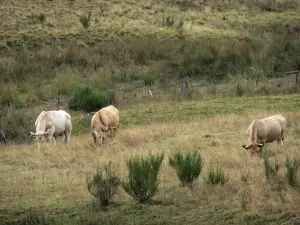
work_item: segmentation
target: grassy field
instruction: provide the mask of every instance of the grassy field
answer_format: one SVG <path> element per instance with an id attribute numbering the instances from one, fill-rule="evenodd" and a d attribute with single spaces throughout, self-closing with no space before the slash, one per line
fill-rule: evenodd
<path id="1" fill-rule="evenodd" d="M 9 144 L 6 148 L 0 145 L 0 224 L 216 224 L 293 224 L 300 216 L 299 185 L 293 188 L 287 185 L 285 163 L 286 156 L 299 157 L 299 86 L 295 82 L 295 73 L 288 76 L 283 72 L 300 69 L 300 4 L 298 0 L 267 1 L 253 0 L 210 1 L 192 0 L 112 0 L 35 0 L 31 1 L 9 0 L 0 0 L 0 128 L 5 130 Z M 122 179 L 127 176 L 126 159 L 139 155 L 165 152 L 165 157 L 159 176 L 160 181 L 159 190 L 152 204 L 138 204 L 120 187 L 112 205 L 106 209 L 96 209 L 86 186 L 86 175 L 110 160 Z M 240 146 L 248 142 L 244 132 L 253 119 L 262 117 L 280 112 L 289 120 L 285 146 L 280 147 L 273 143 L 267 146 L 272 159 L 277 158 L 280 163 L 280 169 L 275 179 L 267 180 L 264 173 L 263 158 L 251 158 Z M 86 108 L 75 111 L 77 98 L 83 89 L 90 91 L 94 101 L 109 89 L 115 93 L 121 120 L 117 144 L 94 147 L 90 133 L 90 123 L 85 117 L 87 111 L 97 111 L 100 107 L 94 102 Z M 59 108 L 64 109 L 72 114 L 73 130 L 70 146 L 48 147 L 38 150 L 29 135 L 29 130 L 34 131 L 34 122 L 41 110 L 52 110 Z M 175 151 L 189 152 L 197 149 L 204 157 L 204 167 L 199 180 L 192 190 L 181 187 L 174 171 L 168 164 L 168 157 Z M 222 166 L 231 179 L 223 186 L 212 187 L 204 182 L 210 166 Z M 182 95 L 182 83 L 187 76 L 190 81 L 190 87 L 184 98 Z M 91 17 L 84 29 L 84 19 L 91 12 Z M 70 107 L 70 100 L 75 100 L 75 108 Z M 149 98 L 148 89 L 153 91 L 153 98 Z M 58 95 L 62 105 L 57 106 Z"/>
<path id="2" fill-rule="evenodd" d="M 298 149 L 299 143 L 299 95 L 284 95 L 275 97 L 231 98 L 222 98 L 215 100 L 151 103 L 124 108 L 120 110 L 121 124 L 116 144 L 95 147 L 89 133 L 72 136 L 70 145 L 54 148 L 47 146 L 39 151 L 35 144 L 14 145 L 1 149 L 0 157 L 1 167 L 1 191 L 0 218 L 3 224 L 23 224 L 36 214 L 40 224 L 185 224 L 293 224 L 300 215 L 299 187 L 293 188 L 287 184 L 285 176 L 285 156 L 300 157 Z M 162 152 L 166 153 L 159 175 L 160 185 L 154 203 L 146 205 L 135 203 L 133 199 L 120 187 L 114 199 L 114 204 L 106 209 L 96 209 L 93 205 L 93 198 L 87 190 L 85 178 L 88 172 L 93 172 L 96 168 L 110 161 L 122 179 L 127 177 L 126 159 L 139 155 L 157 154 Z M 273 143 L 267 147 L 272 154 L 272 158 L 276 157 L 280 163 L 280 169 L 275 179 L 267 180 L 264 174 L 263 158 L 258 157 L 251 159 L 246 151 L 241 148 L 242 144 L 248 143 L 245 131 L 252 120 L 276 113 L 281 113 L 288 119 L 288 128 L 285 145 L 281 147 Z M 168 164 L 168 157 L 175 151 L 187 152 L 198 150 L 204 158 L 204 167 L 199 180 L 193 189 L 181 187 L 175 172 Z M 210 166 L 220 165 L 226 172 L 230 179 L 224 186 L 210 186 L 204 182 Z M 76 113 L 73 117 L 74 122 L 80 118 Z M 89 127 L 88 120 L 85 126 Z"/>

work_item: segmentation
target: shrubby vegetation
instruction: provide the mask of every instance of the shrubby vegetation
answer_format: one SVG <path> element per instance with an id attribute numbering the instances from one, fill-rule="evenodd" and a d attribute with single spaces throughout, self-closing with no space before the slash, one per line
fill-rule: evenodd
<path id="1" fill-rule="evenodd" d="M 210 169 L 207 176 L 205 180 L 207 184 L 210 184 L 214 186 L 218 184 L 224 185 L 224 184 L 228 182 L 229 178 L 229 176 L 225 175 L 225 173 L 222 167 L 221 166 L 218 166 L 214 167 L 210 167 Z"/>
<path id="2" fill-rule="evenodd" d="M 199 152 L 194 151 L 196 152 L 189 152 L 185 155 L 179 152 L 176 153 L 169 158 L 169 165 L 175 169 L 178 177 L 184 186 L 190 184 L 198 178 L 202 170 L 203 165 L 203 161 L 202 157 Z"/>
<path id="3" fill-rule="evenodd" d="M 143 158 L 139 158 L 129 159 L 127 162 L 127 166 L 129 171 L 128 180 L 122 181 L 122 185 L 125 191 L 136 200 L 142 203 L 146 203 L 150 201 L 154 196 L 157 192 L 159 183 L 158 179 L 158 175 L 161 164 L 164 158 L 163 154 L 159 155 L 151 155 L 147 157 Z"/>
<path id="4" fill-rule="evenodd" d="M 101 206 L 106 206 L 110 204 L 112 198 L 116 192 L 120 184 L 120 179 L 112 168 L 110 163 L 107 165 L 103 166 L 103 168 L 98 168 L 95 174 L 87 177 L 87 186 L 88 190 L 96 199 L 98 204 L 103 205 Z"/>
<path id="5" fill-rule="evenodd" d="M 90 87 L 86 86 L 81 86 L 83 87 L 79 87 L 75 88 L 71 97 L 68 104 L 70 109 L 74 110 L 91 111 L 96 111 L 100 109 L 105 106 L 106 106 L 107 102 L 107 93 L 103 91 L 93 91 Z"/>
<path id="6" fill-rule="evenodd" d="M 300 160 L 298 159 L 293 159 L 290 157 L 286 157 L 286 176 L 288 180 L 288 184 L 294 187 L 297 185 L 298 185 L 297 176 L 298 169 L 300 165 Z"/>

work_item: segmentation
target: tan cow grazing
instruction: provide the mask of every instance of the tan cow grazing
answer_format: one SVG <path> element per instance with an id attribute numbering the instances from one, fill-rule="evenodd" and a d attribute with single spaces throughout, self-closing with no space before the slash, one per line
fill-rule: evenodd
<path id="1" fill-rule="evenodd" d="M 65 144 L 69 143 L 72 127 L 71 117 L 68 113 L 63 110 L 54 110 L 52 111 L 42 111 L 37 118 L 35 122 L 36 132 L 36 133 L 30 131 L 30 134 L 34 137 L 36 137 L 37 144 L 39 149 L 41 146 L 41 142 L 46 141 L 48 142 L 52 140 L 55 147 L 56 145 L 56 141 L 57 137 L 65 135 L 64 136 L 64 140 Z"/>
<path id="2" fill-rule="evenodd" d="M 105 139 L 110 138 L 114 141 L 114 140 L 116 136 L 117 128 L 119 124 L 119 111 L 113 105 L 109 105 L 109 106 L 103 108 L 94 114 L 91 120 L 91 129 L 92 135 L 94 139 L 94 142 L 97 143 L 97 138 L 101 138 L 101 143 L 103 144 L 105 140 Z"/>
<path id="3" fill-rule="evenodd" d="M 246 145 L 241 146 L 247 150 L 250 149 L 251 153 L 251 157 L 255 154 L 261 151 L 262 148 L 265 143 L 269 143 L 272 142 L 277 141 L 277 143 L 283 145 L 284 137 L 285 132 L 287 127 L 287 122 L 285 118 L 281 114 L 277 114 L 269 117 L 263 118 L 264 119 L 253 120 L 247 130 L 247 133 L 251 142 L 251 144 L 246 146 Z"/>

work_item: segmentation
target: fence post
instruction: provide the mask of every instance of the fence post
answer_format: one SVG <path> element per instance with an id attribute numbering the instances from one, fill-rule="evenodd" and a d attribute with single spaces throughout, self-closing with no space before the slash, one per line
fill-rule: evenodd
<path id="1" fill-rule="evenodd" d="M 182 84 L 182 98 L 186 97 L 190 84 L 189 82 L 189 78 L 188 75 Z"/>
<path id="2" fill-rule="evenodd" d="M 296 79 L 295 82 L 297 86 L 299 82 L 299 78 L 300 72 L 299 70 L 297 74 L 296 72 Z"/>

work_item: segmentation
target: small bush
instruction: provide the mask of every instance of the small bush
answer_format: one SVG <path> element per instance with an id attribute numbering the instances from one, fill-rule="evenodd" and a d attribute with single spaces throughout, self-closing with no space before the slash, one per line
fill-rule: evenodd
<path id="1" fill-rule="evenodd" d="M 244 95 L 244 89 L 242 85 L 241 84 L 237 84 L 236 87 L 236 94 L 239 98 L 240 97 Z"/>
<path id="2" fill-rule="evenodd" d="M 288 184 L 294 187 L 297 185 L 297 177 L 296 177 L 298 169 L 300 164 L 300 160 L 296 159 L 292 159 L 288 157 L 286 159 L 286 175 L 288 180 Z"/>
<path id="3" fill-rule="evenodd" d="M 264 165 L 266 178 L 269 179 L 271 177 L 272 177 L 276 176 L 279 169 L 279 164 L 277 159 L 275 159 L 274 163 L 271 163 L 269 159 L 270 159 L 269 156 L 270 153 L 269 152 L 266 148 L 265 146 L 263 149 L 263 153 Z"/>
<path id="4" fill-rule="evenodd" d="M 159 181 L 158 180 L 158 174 L 161 164 L 165 155 L 161 154 L 156 156 L 152 155 L 146 158 L 139 158 L 131 159 L 127 161 L 127 166 L 129 170 L 129 176 L 127 181 L 122 181 L 122 185 L 125 191 L 136 200 L 141 203 L 145 203 L 149 201 L 156 193 L 158 188 Z"/>
<path id="5" fill-rule="evenodd" d="M 150 86 L 154 85 L 154 77 L 150 75 L 146 75 L 148 76 L 144 76 L 143 79 L 145 83 L 145 86 Z"/>
<path id="6" fill-rule="evenodd" d="M 103 107 L 107 104 L 107 94 L 104 92 L 97 92 L 93 91 L 90 87 L 86 86 L 84 87 L 80 87 L 74 88 L 73 94 L 70 99 L 69 102 L 69 108 L 73 110 L 78 110 L 93 111 L 98 110 Z"/>
<path id="7" fill-rule="evenodd" d="M 91 10 L 86 14 L 82 14 L 84 15 L 79 16 L 79 19 L 83 27 L 86 29 L 90 26 L 90 21 L 92 12 Z"/>
<path id="8" fill-rule="evenodd" d="M 203 160 L 200 154 L 196 151 L 192 153 L 188 153 L 184 156 L 179 152 L 174 154 L 169 160 L 169 165 L 175 169 L 178 177 L 184 186 L 191 183 L 196 179 L 198 178 L 201 172 L 203 165 Z"/>
<path id="9" fill-rule="evenodd" d="M 228 176 L 226 177 L 224 172 L 222 168 L 218 166 L 214 169 L 212 168 L 211 167 L 206 180 L 206 183 L 211 184 L 214 186 L 218 184 L 222 184 L 223 185 L 228 182 L 229 178 Z"/>
<path id="10" fill-rule="evenodd" d="M 89 192 L 96 198 L 98 203 L 104 206 L 107 206 L 116 192 L 120 184 L 120 179 L 112 169 L 110 162 L 107 166 L 106 164 L 102 169 L 97 169 L 97 171 L 95 175 L 91 178 L 90 175 L 87 179 L 87 187 Z"/>
<path id="11" fill-rule="evenodd" d="M 175 20 L 174 16 L 165 16 L 167 17 L 164 16 L 162 21 L 162 25 L 168 27 L 172 27 L 174 25 L 175 21 Z"/>

